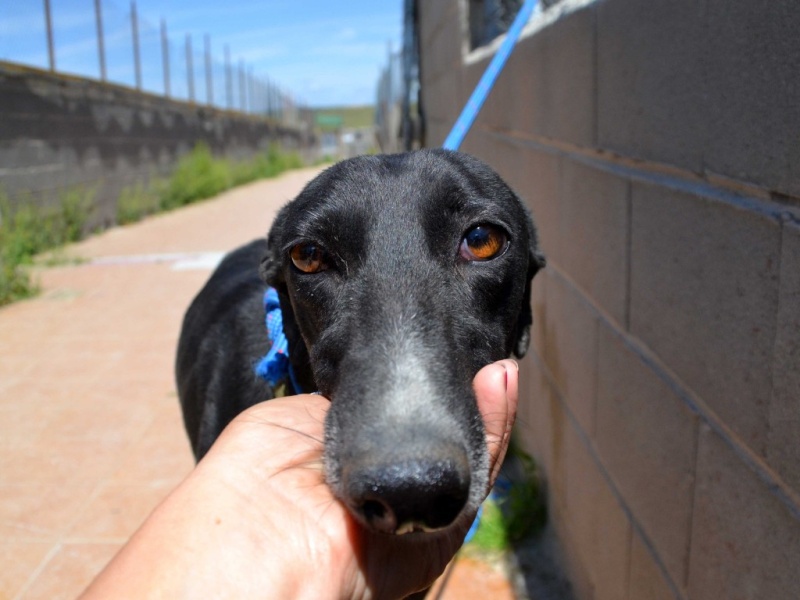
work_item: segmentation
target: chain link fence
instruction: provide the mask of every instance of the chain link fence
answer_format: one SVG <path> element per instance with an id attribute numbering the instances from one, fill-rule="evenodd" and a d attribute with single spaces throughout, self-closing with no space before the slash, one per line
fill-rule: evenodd
<path id="1" fill-rule="evenodd" d="M 291 92 L 260 74 L 255 74 L 253 66 L 234 58 L 229 46 L 214 48 L 210 34 L 199 36 L 188 34 L 180 40 L 170 32 L 165 18 L 156 24 L 139 14 L 135 0 L 128 6 L 109 0 L 43 0 L 43 2 L 4 2 L 0 12 L 0 60 L 27 65 L 131 87 L 141 91 L 202 105 L 271 117 L 291 126 L 305 119 L 308 111 Z"/>
<path id="2" fill-rule="evenodd" d="M 386 66 L 382 69 L 377 86 L 376 111 L 376 133 L 379 145 L 383 152 L 396 152 L 412 150 L 421 147 L 424 135 L 423 128 L 423 121 L 419 99 L 419 67 L 418 32 L 416 25 L 416 0 L 404 0 L 403 9 L 404 17 L 402 46 L 398 52 L 389 51 Z"/>

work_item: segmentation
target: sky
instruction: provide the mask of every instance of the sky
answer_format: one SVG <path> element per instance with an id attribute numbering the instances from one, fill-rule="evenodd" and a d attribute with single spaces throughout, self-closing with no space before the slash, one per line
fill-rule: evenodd
<path id="1" fill-rule="evenodd" d="M 186 35 L 191 34 L 193 84 L 198 101 L 209 95 L 205 79 L 204 36 L 208 34 L 215 64 L 211 78 L 211 98 L 219 102 L 225 94 L 224 48 L 227 44 L 236 71 L 243 60 L 244 71 L 265 82 L 267 78 L 292 94 L 300 103 L 313 106 L 373 104 L 381 68 L 387 64 L 389 48 L 399 49 L 402 30 L 402 0 L 182 0 L 137 0 L 143 89 L 163 94 L 165 88 L 160 29 L 164 18 L 170 42 L 170 94 L 183 98 L 189 94 L 186 55 Z M 100 78 L 94 5 L 96 0 L 50 0 L 57 70 Z M 43 2 L 28 0 L 0 2 L 0 59 L 47 68 L 49 63 Z M 107 75 L 109 80 L 128 85 L 135 85 L 130 3 L 124 0 L 101 0 Z"/>

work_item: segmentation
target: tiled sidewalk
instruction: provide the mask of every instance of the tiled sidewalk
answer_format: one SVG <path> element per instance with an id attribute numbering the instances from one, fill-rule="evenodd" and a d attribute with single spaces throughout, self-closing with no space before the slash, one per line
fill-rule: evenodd
<path id="1" fill-rule="evenodd" d="M 210 273 L 205 260 L 264 234 L 278 209 L 317 171 L 308 169 L 238 188 L 209 201 L 99 235 L 67 249 L 68 254 L 87 261 L 43 270 L 40 275 L 43 292 L 38 298 L 0 309 L 0 582 L 0 600 L 75 598 L 158 503 L 192 468 L 193 462 L 181 421 L 171 368 L 182 314 Z M 511 598 L 507 582 L 478 565 L 457 568 L 442 598 Z"/>

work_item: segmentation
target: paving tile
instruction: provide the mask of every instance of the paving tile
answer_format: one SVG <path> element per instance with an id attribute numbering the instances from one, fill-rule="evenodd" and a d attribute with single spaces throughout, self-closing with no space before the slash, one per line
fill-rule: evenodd
<path id="1" fill-rule="evenodd" d="M 110 480 L 117 484 L 142 484 L 147 483 L 174 486 L 184 479 L 195 465 L 189 442 L 183 427 L 183 423 L 178 408 L 178 398 L 172 395 L 169 406 L 161 409 L 160 414 L 141 438 L 130 450 L 128 454 Z"/>
<path id="2" fill-rule="evenodd" d="M 76 540 L 117 543 L 126 541 L 138 528 L 145 519 L 173 488 L 171 483 L 153 483 L 127 484 L 107 483 L 95 494 L 89 502 L 84 504 L 82 510 L 66 534 L 67 541 Z"/>
<path id="3" fill-rule="evenodd" d="M 15 598 L 24 588 L 27 582 L 33 577 L 39 566 L 47 557 L 52 548 L 51 544 L 42 542 L 35 542 L 4 539 L 0 543 L 0 564 L 4 565 L 0 571 L 0 598 L 5 600 Z"/>
<path id="4" fill-rule="evenodd" d="M 28 481 L 14 482 L 4 478 L 0 484 L 0 540 L 34 542 L 57 542 L 69 529 L 95 490 L 94 482 L 80 484 L 66 483 L 62 480 L 40 483 Z"/>
<path id="5" fill-rule="evenodd" d="M 62 544 L 41 571 L 25 590 L 21 600 L 71 600 L 78 596 L 91 582 L 97 574 L 119 550 L 122 544 L 96 543 Z"/>

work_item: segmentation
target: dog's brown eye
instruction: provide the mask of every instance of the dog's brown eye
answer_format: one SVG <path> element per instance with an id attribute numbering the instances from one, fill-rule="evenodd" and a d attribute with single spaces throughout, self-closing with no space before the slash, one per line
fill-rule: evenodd
<path id="1" fill-rule="evenodd" d="M 471 261 L 484 261 L 492 259 L 498 256 L 504 252 L 508 245 L 508 240 L 504 231 L 497 227 L 490 225 L 478 225 L 469 230 L 463 238 L 460 248 L 460 256 L 466 260 Z"/>
<path id="2" fill-rule="evenodd" d="M 302 272 L 307 273 L 314 273 L 322 271 L 328 268 L 327 255 L 323 248 L 312 243 L 301 243 L 292 247 L 290 251 L 290 256 L 294 266 Z"/>

